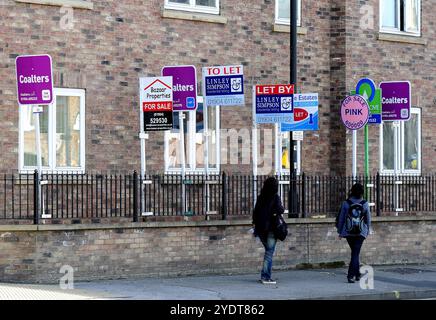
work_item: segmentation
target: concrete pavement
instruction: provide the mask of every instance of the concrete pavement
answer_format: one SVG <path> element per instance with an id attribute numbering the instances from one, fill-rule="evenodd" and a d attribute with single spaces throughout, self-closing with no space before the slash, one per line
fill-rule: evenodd
<path id="1" fill-rule="evenodd" d="M 26 285 L 0 284 L 0 299 L 49 299 L 70 300 L 117 299 L 176 300 L 256 300 L 297 299 L 425 299 L 436 298 L 436 265 L 404 265 L 400 266 L 374 266 L 374 281 L 373 289 L 362 289 L 359 283 L 350 284 L 346 282 L 346 268 L 277 271 L 273 271 L 273 277 L 278 280 L 277 285 L 264 285 L 258 282 L 259 274 L 208 276 L 198 276 L 171 278 L 152 278 L 129 280 L 116 280 L 85 282 L 76 282 L 73 290 L 62 290 L 56 285 Z"/>

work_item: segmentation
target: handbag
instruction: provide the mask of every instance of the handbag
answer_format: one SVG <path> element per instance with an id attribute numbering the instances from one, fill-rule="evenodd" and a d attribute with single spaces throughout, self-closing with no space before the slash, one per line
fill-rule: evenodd
<path id="1" fill-rule="evenodd" d="M 288 227 L 284 219 L 281 215 L 274 214 L 275 218 L 275 224 L 274 233 L 275 237 L 281 241 L 284 241 L 286 238 L 288 234 Z"/>

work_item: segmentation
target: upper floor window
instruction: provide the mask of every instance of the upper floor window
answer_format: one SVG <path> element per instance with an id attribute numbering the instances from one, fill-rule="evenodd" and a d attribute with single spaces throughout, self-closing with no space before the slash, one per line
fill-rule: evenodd
<path id="1" fill-rule="evenodd" d="M 78 89 L 66 89 L 54 88 L 54 99 L 52 105 L 44 106 L 43 113 L 40 114 L 40 141 L 42 166 L 44 171 L 68 171 L 81 172 L 85 170 L 85 91 Z M 19 158 L 19 167 L 22 172 L 31 171 L 37 169 L 37 163 L 36 136 L 34 119 L 31 106 L 20 106 Z"/>
<path id="2" fill-rule="evenodd" d="M 275 23 L 280 24 L 290 24 L 290 0 L 276 0 L 275 13 Z M 297 0 L 297 25 L 301 27 L 301 0 Z"/>
<path id="3" fill-rule="evenodd" d="M 384 32 L 402 33 L 414 35 L 420 35 L 421 25 L 420 27 L 421 19 L 421 0 L 380 0 L 380 30 Z"/>
<path id="4" fill-rule="evenodd" d="M 396 167 L 399 174 L 420 174 L 421 170 L 421 110 L 418 108 L 411 108 L 411 118 L 407 121 L 401 121 L 397 130 L 397 136 L 395 133 L 395 123 L 392 121 L 384 121 L 380 127 L 380 137 L 381 147 L 380 152 L 381 162 L 381 172 L 385 174 L 394 174 Z"/>
<path id="5" fill-rule="evenodd" d="M 168 9 L 182 10 L 185 11 L 200 12 L 212 14 L 219 14 L 219 0 L 165 0 L 165 8 Z"/>

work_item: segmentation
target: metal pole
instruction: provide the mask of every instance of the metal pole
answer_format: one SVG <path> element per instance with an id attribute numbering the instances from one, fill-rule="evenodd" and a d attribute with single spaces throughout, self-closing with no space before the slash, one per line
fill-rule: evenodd
<path id="1" fill-rule="evenodd" d="M 141 204 L 141 213 L 145 212 L 145 193 L 144 191 L 145 185 L 142 184 L 145 179 L 146 166 L 145 145 L 145 140 L 147 136 L 144 130 L 145 130 L 144 125 L 144 113 L 141 105 L 139 109 L 140 115 L 140 135 L 139 133 L 140 141 L 141 163 L 141 170 L 140 174 L 141 180 L 140 178 L 141 184 L 141 195 L 142 199 Z M 141 85 L 139 88 L 139 92 L 140 96 L 142 94 L 141 89 Z"/>
<path id="2" fill-rule="evenodd" d="M 397 176 L 398 174 L 398 163 L 399 147 L 397 142 L 398 140 L 398 133 L 400 124 L 398 120 L 393 122 L 394 132 L 394 195 L 395 211 L 395 215 L 398 216 L 399 201 L 398 192 Z"/>
<path id="3" fill-rule="evenodd" d="M 364 147 L 365 151 L 364 160 L 365 182 L 364 180 L 365 186 L 365 198 L 368 199 L 369 195 L 369 188 L 367 187 L 369 176 L 369 150 L 368 131 L 368 125 L 365 125 L 364 130 Z"/>
<path id="4" fill-rule="evenodd" d="M 291 12 L 290 15 L 290 38 L 291 48 L 290 46 L 291 54 L 290 82 L 294 85 L 294 92 L 298 91 L 297 90 L 297 0 L 291 0 L 290 7 Z M 294 148 L 293 135 L 291 130 L 289 133 L 289 153 L 288 151 L 290 166 L 290 195 L 288 205 L 288 217 L 298 217 L 298 215 L 294 209 L 296 206 L 297 197 L 296 190 L 295 172 L 294 155 Z"/>
<path id="5" fill-rule="evenodd" d="M 352 171 L 353 183 L 355 183 L 357 179 L 357 132 L 356 130 L 352 130 Z"/>
<path id="6" fill-rule="evenodd" d="M 40 204 L 42 209 L 40 214 L 44 215 L 45 214 L 44 201 L 41 188 L 42 163 L 41 149 L 40 136 L 40 121 L 39 112 L 34 112 L 35 130 L 35 136 L 37 159 L 38 182 L 38 185 L 33 187 L 37 187 L 38 189 L 39 204 Z M 36 105 L 32 105 L 32 109 L 37 106 Z"/>
<path id="7" fill-rule="evenodd" d="M 204 162 L 205 184 L 206 193 L 205 191 L 206 211 L 206 215 L 208 211 L 209 213 L 209 192 L 208 175 L 209 153 L 209 141 L 208 137 L 209 133 L 208 126 L 208 107 L 204 99 L 203 106 L 203 113 L 204 135 Z M 205 94 L 205 89 L 203 95 L 204 98 Z"/>
<path id="8" fill-rule="evenodd" d="M 136 171 L 134 171 L 133 176 L 133 218 L 133 222 L 138 222 L 138 215 L 139 217 L 138 210 L 138 175 Z"/>
<path id="9" fill-rule="evenodd" d="M 256 109 L 255 100 L 255 85 L 253 85 L 252 96 L 252 117 L 253 121 L 252 142 L 252 151 L 253 173 L 253 203 L 254 207 L 257 199 L 257 144 L 257 125 L 255 117 L 256 117 L 256 112 L 255 107 Z"/>
<path id="10" fill-rule="evenodd" d="M 180 137 L 179 146 L 180 144 L 181 162 L 181 169 L 182 189 L 182 195 L 181 193 L 182 201 L 182 211 L 184 215 L 186 213 L 185 192 L 185 153 L 184 132 L 184 114 L 181 110 L 179 113 L 179 121 Z"/>

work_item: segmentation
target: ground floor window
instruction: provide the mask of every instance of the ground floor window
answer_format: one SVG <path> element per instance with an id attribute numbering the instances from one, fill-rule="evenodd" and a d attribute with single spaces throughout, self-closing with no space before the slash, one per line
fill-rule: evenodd
<path id="1" fill-rule="evenodd" d="M 412 108 L 410 120 L 399 122 L 398 133 L 395 138 L 395 123 L 391 121 L 384 121 L 380 127 L 380 142 L 381 146 L 380 151 L 380 156 L 381 172 L 384 174 L 395 174 L 395 166 L 399 174 L 421 174 L 421 110 L 418 108 Z"/>
<path id="2" fill-rule="evenodd" d="M 300 174 L 301 168 L 301 141 L 290 141 L 290 132 L 280 132 L 280 127 L 276 126 L 276 149 L 275 155 L 276 161 L 275 170 L 277 174 L 289 174 L 290 170 L 289 145 L 290 142 L 293 142 L 294 146 L 294 165 L 298 174 Z"/>
<path id="3" fill-rule="evenodd" d="M 85 90 L 77 89 L 72 89 L 54 88 L 54 99 L 52 105 L 43 107 L 43 113 L 40 114 L 40 138 L 42 165 L 44 171 L 69 171 L 80 172 L 85 170 Z M 34 118 L 32 111 L 32 106 L 19 106 L 20 118 L 19 147 L 19 169 L 23 172 L 33 172 L 37 167 L 37 163 L 36 136 Z"/>
<path id="4" fill-rule="evenodd" d="M 205 149 L 204 140 L 205 127 L 203 107 L 203 101 L 202 97 L 198 97 L 198 106 L 197 110 L 184 112 L 183 124 L 184 128 L 183 136 L 185 147 L 185 166 L 186 172 L 203 172 L 205 167 L 204 158 Z M 179 112 L 174 112 L 173 117 L 173 129 L 165 132 L 165 172 L 181 172 L 182 159 L 180 149 L 180 139 Z M 218 172 L 220 156 L 219 148 L 220 130 L 219 106 L 207 107 L 207 126 L 209 153 L 208 170 L 211 172 Z"/>

